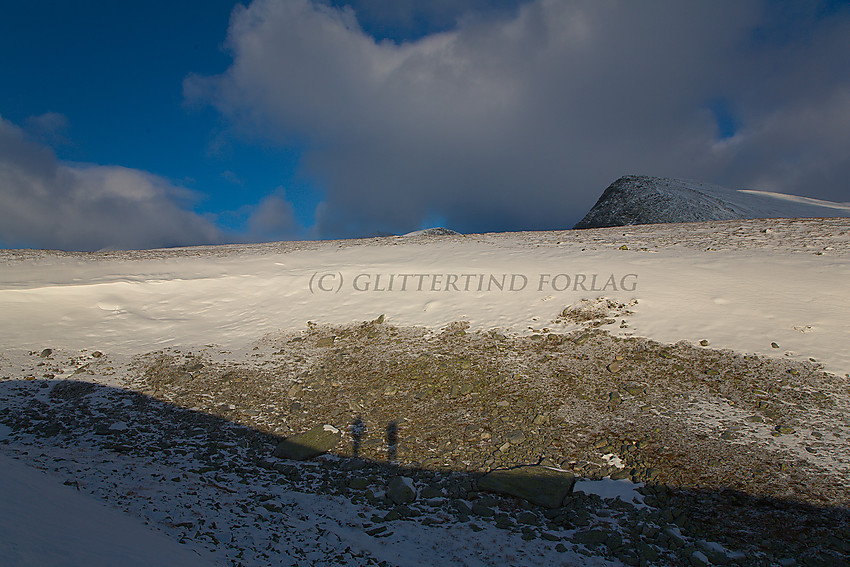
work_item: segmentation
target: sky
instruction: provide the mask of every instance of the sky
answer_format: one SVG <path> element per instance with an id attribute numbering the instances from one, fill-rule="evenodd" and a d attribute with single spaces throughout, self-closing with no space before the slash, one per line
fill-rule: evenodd
<path id="1" fill-rule="evenodd" d="M 631 174 L 686 178 L 730 187 L 771 191 L 842 202 L 850 200 L 850 2 L 623 0 L 284 0 L 177 2 L 158 0 L 56 2 L 33 0 L 5 5 L 0 25 L 0 246 L 92 250 L 299 239 L 347 238 L 406 232 L 437 225 L 464 232 L 570 229 L 615 179 Z"/>

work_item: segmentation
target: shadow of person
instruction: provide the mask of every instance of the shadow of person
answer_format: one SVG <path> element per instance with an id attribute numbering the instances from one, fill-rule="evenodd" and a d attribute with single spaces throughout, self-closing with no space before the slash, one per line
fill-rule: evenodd
<path id="1" fill-rule="evenodd" d="M 352 452 L 355 458 L 359 457 L 362 441 L 363 434 L 365 433 L 366 428 L 365 424 L 359 415 L 351 423 L 350 428 L 349 428 L 353 439 Z"/>
<path id="2" fill-rule="evenodd" d="M 388 461 L 394 464 L 397 460 L 398 434 L 398 426 L 396 421 L 391 421 L 386 428 L 386 437 Z"/>

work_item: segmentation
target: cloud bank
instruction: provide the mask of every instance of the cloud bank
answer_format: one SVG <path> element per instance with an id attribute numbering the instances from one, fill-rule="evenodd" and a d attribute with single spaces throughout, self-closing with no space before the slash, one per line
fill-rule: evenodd
<path id="1" fill-rule="evenodd" d="M 95 250 L 104 248 L 135 249 L 214 243 L 221 241 L 221 233 L 212 223 L 187 209 L 185 204 L 195 197 L 192 193 L 150 173 L 116 166 L 70 165 L 58 162 L 52 150 L 28 137 L 20 128 L 0 117 L 0 247 L 34 247 L 73 250 Z M 53 114 L 32 122 L 49 129 L 65 125 L 64 119 L 58 115 Z"/>
<path id="2" fill-rule="evenodd" d="M 233 13 L 227 43 L 234 63 L 219 77 L 190 76 L 183 85 L 187 99 L 213 105 L 229 118 L 236 131 L 304 148 L 303 167 L 326 191 L 315 228 L 320 236 L 350 236 L 380 230 L 404 232 L 436 218 L 461 231 L 567 228 L 583 216 L 608 183 L 629 173 L 692 178 L 720 184 L 846 201 L 850 160 L 850 21 L 845 10 L 826 12 L 816 2 L 785 20 L 766 3 L 755 0 L 706 2 L 598 0 L 534 0 L 490 16 L 468 12 L 451 29 L 404 42 L 374 39 L 359 22 L 370 13 L 304 0 L 257 0 Z"/>

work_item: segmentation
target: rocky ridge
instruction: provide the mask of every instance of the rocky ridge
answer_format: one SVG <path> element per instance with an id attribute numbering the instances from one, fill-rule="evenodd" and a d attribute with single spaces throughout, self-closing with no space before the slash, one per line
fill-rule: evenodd
<path id="1" fill-rule="evenodd" d="M 688 180 L 630 175 L 619 178 L 606 189 L 592 209 L 573 227 L 577 229 L 600 228 L 629 225 L 696 222 L 786 217 L 850 217 L 850 207 L 823 206 L 814 202 L 792 202 L 774 197 L 767 193 L 738 191 L 714 185 Z"/>

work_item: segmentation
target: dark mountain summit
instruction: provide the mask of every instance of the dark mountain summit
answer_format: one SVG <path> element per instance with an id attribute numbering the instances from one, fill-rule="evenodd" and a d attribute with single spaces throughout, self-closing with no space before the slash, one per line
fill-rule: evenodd
<path id="1" fill-rule="evenodd" d="M 607 188 L 594 206 L 574 228 L 596 228 L 642 224 L 675 223 L 741 219 L 814 217 L 850 217 L 850 204 L 836 203 L 803 197 L 758 191 L 734 190 L 714 185 L 687 180 L 644 176 L 625 176 L 618 179 Z"/>

